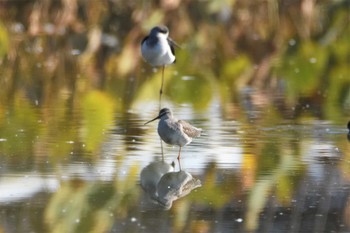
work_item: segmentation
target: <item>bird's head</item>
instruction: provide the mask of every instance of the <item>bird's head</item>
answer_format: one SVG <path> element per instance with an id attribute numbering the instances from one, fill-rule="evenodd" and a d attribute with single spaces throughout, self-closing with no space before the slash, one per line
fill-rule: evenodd
<path id="1" fill-rule="evenodd" d="M 153 119 L 149 121 L 144 124 L 145 125 L 151 122 L 161 118 L 164 116 L 172 116 L 172 113 L 170 109 L 168 108 L 164 108 L 160 110 L 158 116 Z"/>
<path id="2" fill-rule="evenodd" d="M 169 31 L 167 27 L 165 26 L 157 26 L 153 28 L 152 28 L 150 32 L 150 35 L 153 36 L 161 36 L 168 37 L 169 33 Z"/>

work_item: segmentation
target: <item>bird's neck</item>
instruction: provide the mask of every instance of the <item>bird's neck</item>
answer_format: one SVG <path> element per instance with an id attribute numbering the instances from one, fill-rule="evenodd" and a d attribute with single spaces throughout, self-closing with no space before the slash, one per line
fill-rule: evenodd
<path id="1" fill-rule="evenodd" d="M 168 37 L 168 35 L 166 34 L 160 34 L 160 32 L 157 36 L 158 38 L 162 40 L 166 40 Z"/>
<path id="2" fill-rule="evenodd" d="M 167 115 L 166 115 L 162 117 L 164 120 L 170 119 L 175 120 L 173 119 L 177 120 L 171 116 Z"/>

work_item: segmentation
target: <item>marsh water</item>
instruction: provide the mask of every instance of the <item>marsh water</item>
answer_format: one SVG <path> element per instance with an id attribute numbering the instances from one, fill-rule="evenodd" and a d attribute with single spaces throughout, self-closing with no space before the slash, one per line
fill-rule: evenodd
<path id="1" fill-rule="evenodd" d="M 70 1 L 6 1 L 0 4 L 0 85 L 0 232 L 9 233 L 20 232 L 297 232 L 350 232 L 350 146 L 347 124 L 350 119 L 350 52 L 349 3 L 345 1 L 326 1 L 319 3 L 307 0 L 294 3 L 288 1 L 252 3 L 248 1 L 162 1 L 158 3 L 139 1 Z M 161 69 L 151 67 L 140 58 L 140 42 L 152 25 L 167 24 L 170 30 L 170 36 L 182 46 L 176 50 L 176 63 L 165 68 L 165 83 L 161 106 L 170 108 L 176 118 L 186 121 L 203 130 L 201 137 L 193 139 L 192 143 L 182 148 L 181 159 L 177 160 L 179 147 L 161 144 L 157 131 L 158 122 L 143 124 L 158 115 Z"/>

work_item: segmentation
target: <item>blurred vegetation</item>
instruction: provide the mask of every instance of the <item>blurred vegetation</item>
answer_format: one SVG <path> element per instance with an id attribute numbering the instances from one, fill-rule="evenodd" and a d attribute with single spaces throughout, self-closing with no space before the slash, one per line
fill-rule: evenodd
<path id="1" fill-rule="evenodd" d="M 111 227 L 116 217 L 122 219 L 128 216 L 129 209 L 135 208 L 136 202 L 138 198 L 138 193 L 135 185 L 129 185 L 135 183 L 135 169 L 131 169 L 130 174 L 125 178 L 117 177 L 111 182 L 94 182 L 86 183 L 79 179 L 74 179 L 68 182 L 63 180 L 60 188 L 54 195 L 46 209 L 45 220 L 49 226 L 50 232 L 107 232 Z"/>
<path id="2" fill-rule="evenodd" d="M 268 94 L 266 98 L 272 104 L 278 104 L 280 112 L 293 107 L 297 109 L 293 114 L 299 115 L 298 109 L 307 103 L 317 110 L 313 113 L 318 117 L 336 117 L 334 112 L 343 112 L 347 110 L 350 97 L 349 62 L 350 47 L 348 40 L 350 32 L 349 26 L 349 2 L 331 0 L 318 2 L 309 0 L 297 1 L 187 1 L 173 0 L 151 1 L 63 1 L 40 1 L 28 0 L 19 2 L 10 0 L 1 2 L 0 17 L 0 48 L 2 83 L 1 99 L 5 104 L 14 99 L 17 92 L 24 92 L 29 100 L 45 106 L 65 93 L 71 101 L 79 101 L 83 93 L 97 88 L 107 91 L 122 102 L 121 109 L 127 109 L 140 89 L 159 74 L 152 72 L 152 68 L 140 58 L 139 43 L 151 27 L 158 24 L 166 24 L 170 28 L 171 36 L 183 46 L 177 53 L 177 62 L 167 76 L 174 76 L 174 80 L 166 83 L 168 97 L 176 103 L 193 102 L 194 108 L 205 108 L 211 98 L 210 90 L 217 89 L 221 96 L 222 103 L 232 102 L 238 104 L 239 90 L 245 86 L 253 87 L 257 92 L 280 93 L 284 97 Z M 185 87 L 178 86 L 175 82 L 183 77 L 194 77 Z M 201 86 L 194 101 L 192 90 L 194 85 Z M 146 94 L 151 97 L 155 95 L 149 89 Z"/>
<path id="3" fill-rule="evenodd" d="M 177 62 L 165 69 L 165 97 L 175 104 L 189 103 L 196 111 L 206 111 L 217 97 L 225 119 L 235 119 L 252 127 L 275 124 L 276 120 L 313 118 L 332 121 L 345 125 L 341 120 L 350 116 L 350 2 L 346 0 L 325 0 L 321 1 L 305 0 L 294 1 L 230 0 L 215 1 L 171 0 L 148 1 L 142 0 L 123 1 L 63 0 L 2 0 L 0 6 L 0 162 L 19 170 L 30 169 L 33 160 L 32 155 L 62 162 L 70 155 L 92 154 L 96 158 L 108 132 L 117 125 L 129 127 L 127 122 L 114 122 L 116 114 L 128 117 L 128 111 L 149 101 L 157 101 L 160 84 L 160 72 L 146 64 L 140 56 L 140 42 L 153 25 L 164 24 L 170 28 L 170 36 L 183 47 L 176 51 Z M 189 210 L 191 204 L 216 210 L 224 207 L 234 198 L 246 198 L 251 222 L 246 223 L 247 229 L 256 229 L 256 218 L 266 203 L 264 197 L 273 191 L 279 203 L 289 202 L 304 167 L 294 165 L 301 153 L 297 147 L 294 151 L 282 151 L 290 141 L 270 136 L 259 145 L 253 145 L 245 151 L 241 174 L 229 174 L 223 183 L 218 182 L 220 175 L 212 163 L 203 176 L 203 187 L 191 195 L 189 199 L 179 201 L 171 211 L 178 214 Z M 115 216 L 127 217 L 136 205 L 135 180 L 120 181 L 117 176 L 111 185 L 62 182 L 62 186 L 50 201 L 45 218 L 52 232 L 104 232 L 110 229 Z M 248 129 L 240 136 L 248 141 L 256 132 Z M 185 219 L 176 219 L 177 233 L 186 225 Z M 340 168 L 349 180 L 349 164 L 341 163 Z M 257 109 L 262 111 L 257 118 L 250 115 Z M 198 224 L 193 229 L 202 229 L 208 226 Z M 250 191 L 250 196 L 241 191 Z M 339 148 L 347 147 L 340 143 Z"/>

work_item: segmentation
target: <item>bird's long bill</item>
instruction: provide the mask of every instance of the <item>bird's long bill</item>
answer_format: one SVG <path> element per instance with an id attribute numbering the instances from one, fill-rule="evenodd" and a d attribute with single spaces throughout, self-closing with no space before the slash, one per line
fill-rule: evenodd
<path id="1" fill-rule="evenodd" d="M 160 116 L 158 116 L 153 119 L 143 124 L 145 125 L 156 120 L 160 118 Z"/>

